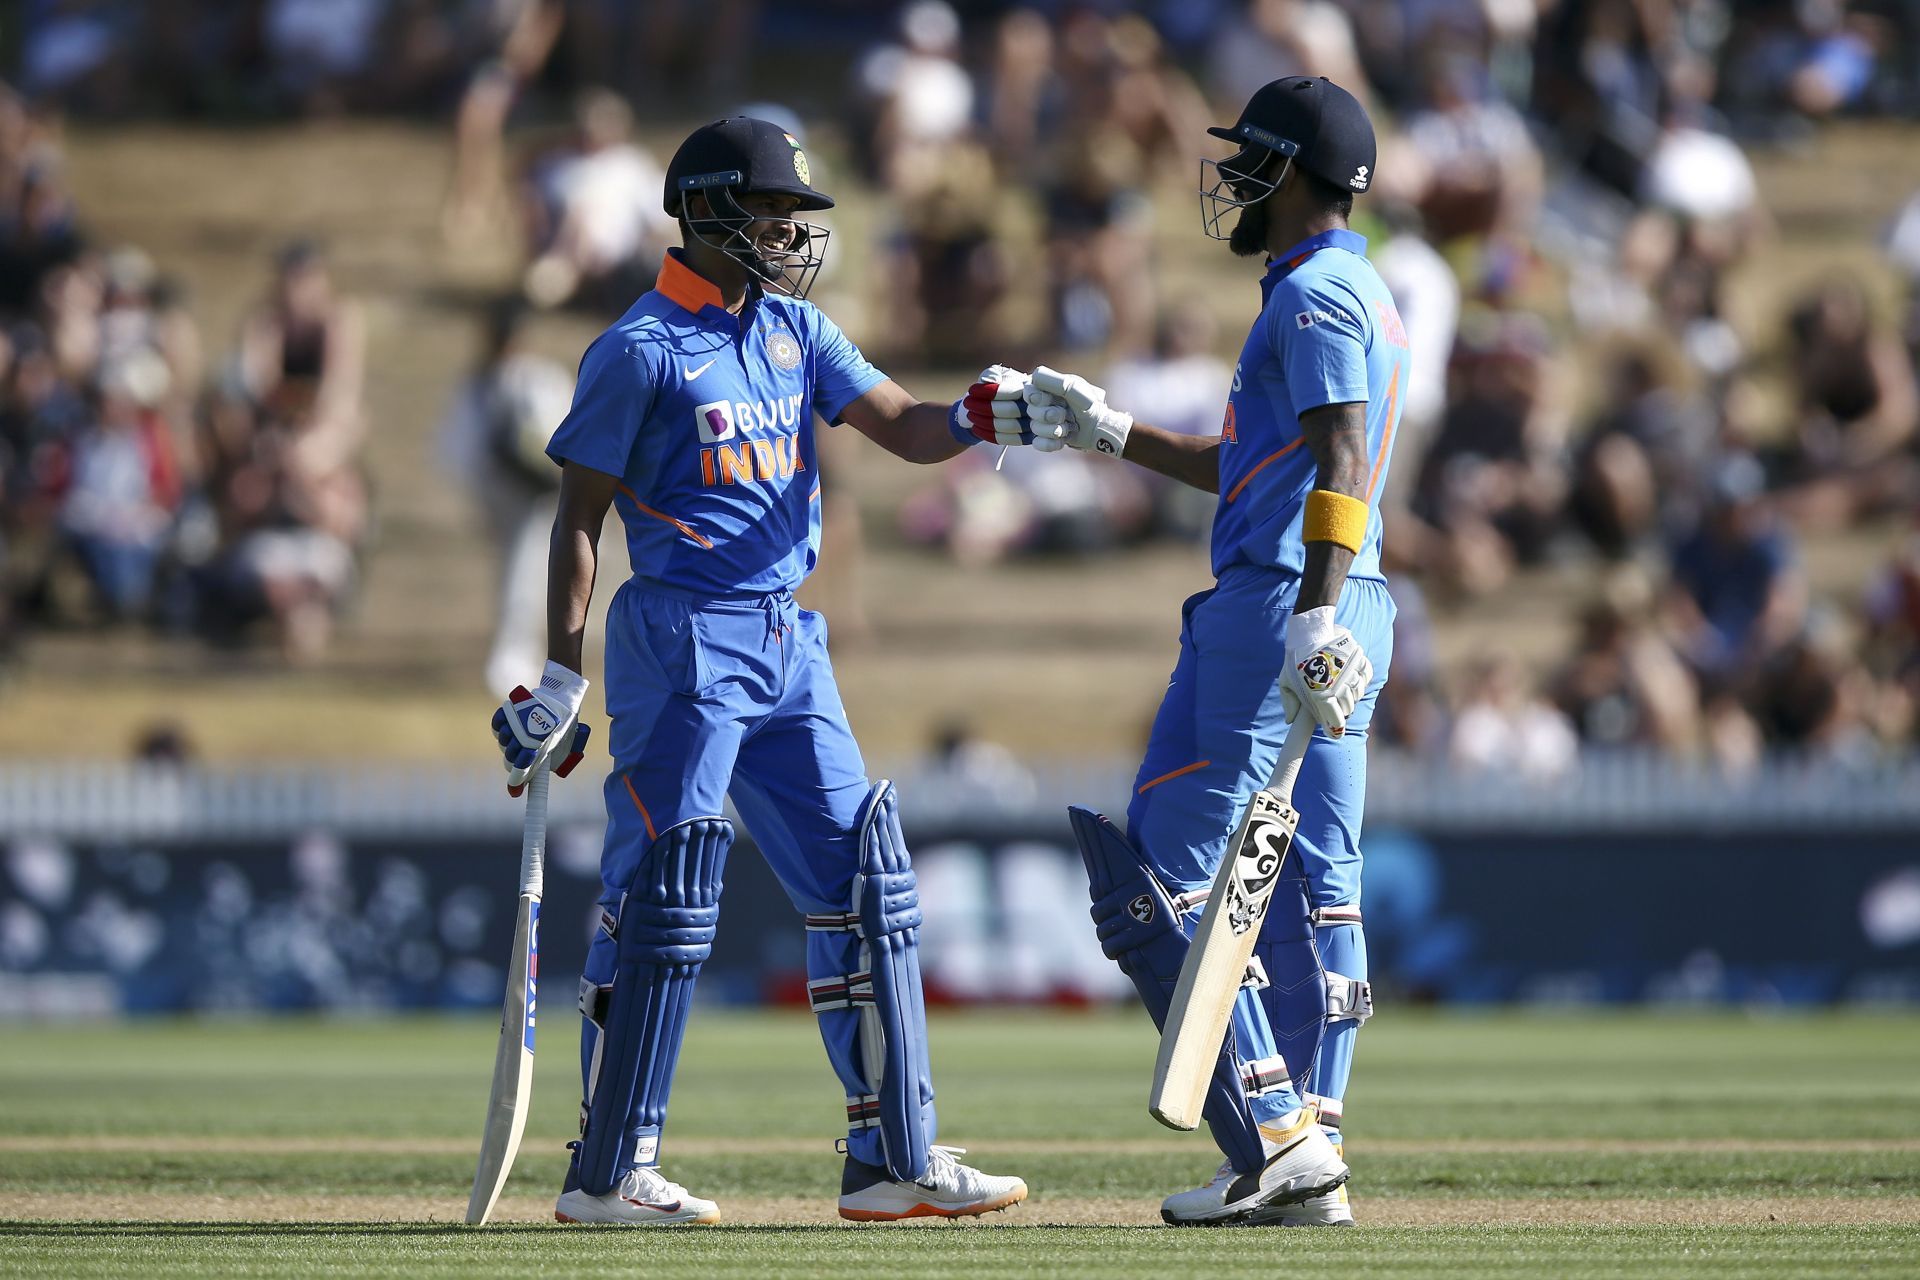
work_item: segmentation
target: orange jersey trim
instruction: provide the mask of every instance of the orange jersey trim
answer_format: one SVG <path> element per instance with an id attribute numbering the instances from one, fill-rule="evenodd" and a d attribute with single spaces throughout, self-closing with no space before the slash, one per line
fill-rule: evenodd
<path id="1" fill-rule="evenodd" d="M 1398 391 L 1402 366 L 1400 361 L 1396 361 L 1394 371 L 1388 390 L 1382 441 L 1375 457 L 1366 492 L 1366 500 L 1371 504 L 1377 484 L 1381 476 L 1395 428 Z"/>
<path id="2" fill-rule="evenodd" d="M 624 484 L 617 484 L 617 490 L 629 499 L 641 513 L 673 526 L 683 534 L 705 549 L 712 549 L 712 542 L 684 522 L 654 509 L 641 502 L 631 489 Z"/>
<path id="3" fill-rule="evenodd" d="M 1210 759 L 1203 759 L 1162 775 L 1139 786 L 1136 794 L 1143 794 L 1148 790 L 1163 783 L 1207 767 L 1211 764 Z"/>
<path id="4" fill-rule="evenodd" d="M 696 313 L 704 306 L 710 305 L 724 309 L 724 301 L 718 288 L 670 252 L 665 254 L 654 286 L 655 290 L 690 313 Z"/>
<path id="5" fill-rule="evenodd" d="M 622 779 L 633 802 L 642 818 L 650 841 L 657 839 L 657 834 L 649 813 L 637 793 L 631 781 L 630 775 L 623 775 Z"/>
<path id="6" fill-rule="evenodd" d="M 1304 436 L 1296 439 L 1270 455 L 1257 464 L 1237 483 L 1227 496 L 1226 501 L 1230 503 L 1236 500 L 1240 494 L 1257 474 L 1268 465 L 1298 448 L 1304 441 Z"/>

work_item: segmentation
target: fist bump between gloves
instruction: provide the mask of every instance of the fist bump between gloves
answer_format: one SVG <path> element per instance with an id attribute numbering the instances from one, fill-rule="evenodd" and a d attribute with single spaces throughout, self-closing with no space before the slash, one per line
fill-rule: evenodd
<path id="1" fill-rule="evenodd" d="M 1046 453 L 1066 447 L 1120 457 L 1133 424 L 1133 417 L 1106 404 L 1106 390 L 1077 375 L 1064 374 L 1041 365 L 1034 370 L 1024 392 L 1029 414 L 1036 424 L 1035 449 Z"/>
<path id="2" fill-rule="evenodd" d="M 980 441 L 1007 446 L 1036 444 L 1038 437 L 1052 436 L 1063 430 L 1068 415 L 1064 407 L 1055 406 L 1042 415 L 1029 406 L 1025 396 L 1030 380 L 1027 373 L 997 364 L 984 369 L 963 397 L 952 405 L 948 429 L 965 445 Z"/>

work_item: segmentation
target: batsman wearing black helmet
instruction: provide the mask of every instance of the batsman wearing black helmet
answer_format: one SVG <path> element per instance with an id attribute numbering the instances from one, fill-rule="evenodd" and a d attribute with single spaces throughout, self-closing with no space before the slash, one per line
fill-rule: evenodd
<path id="1" fill-rule="evenodd" d="M 1185 602 L 1180 653 L 1134 785 L 1125 834 L 1098 814 L 1071 811 L 1092 881 L 1102 944 L 1133 978 L 1156 1019 L 1165 1017 L 1198 905 L 1255 793 L 1272 775 L 1291 721 L 1308 715 L 1316 724 L 1292 797 L 1300 820 L 1255 947 L 1254 980 L 1240 990 L 1204 1114 L 1227 1160 L 1209 1184 L 1166 1199 L 1162 1217 L 1175 1224 L 1350 1225 L 1340 1128 L 1356 1033 L 1372 1009 L 1359 900 L 1367 729 L 1390 663 L 1394 609 L 1380 568 L 1380 497 L 1408 370 L 1408 338 L 1389 292 L 1365 257 L 1366 241 L 1346 226 L 1353 197 L 1371 187 L 1376 159 L 1373 127 L 1353 95 L 1323 78 L 1285 77 L 1259 89 L 1233 125 L 1208 130 L 1237 147 L 1231 157 L 1202 163 L 1203 230 L 1239 255 L 1265 258 L 1261 307 L 1236 364 L 1219 437 L 1180 436 L 1134 420 L 1085 379 L 1036 368 L 1028 398 L 1039 420 L 1064 404 L 1073 420 L 1058 443 L 1043 429 L 1042 447 L 1072 446 L 1131 461 L 1219 496 L 1210 549 L 1216 584 Z"/>
<path id="2" fill-rule="evenodd" d="M 659 1170 L 670 1088 L 697 976 L 712 947 L 733 827 L 724 810 L 729 798 L 806 925 L 810 1001 L 847 1105 L 839 1214 L 860 1221 L 980 1215 L 1024 1200 L 1026 1184 L 960 1163 L 958 1149 L 939 1145 L 917 952 L 921 909 L 892 784 L 870 781 L 832 676 L 824 619 L 796 605 L 793 592 L 815 563 L 821 531 L 815 422 L 845 423 L 909 462 L 938 463 L 979 442 L 1032 443 L 1021 374 L 995 365 L 954 405 L 922 403 L 883 375 L 807 297 L 823 258 L 829 232 L 798 215 L 831 208 L 797 139 L 766 120 L 731 116 L 694 131 L 671 160 L 663 199 L 684 232 L 651 290 L 585 352 L 573 406 L 547 448 L 563 470 L 548 589 L 549 662 L 536 691 L 519 690 L 493 717 L 512 788 L 545 763 L 563 775 L 579 756 L 583 633 L 606 510 L 619 507 L 633 571 L 609 608 L 605 662 L 610 750 L 600 921 L 583 977 L 582 1130 L 555 1213 L 562 1221 L 646 1225 L 717 1222 L 721 1208 L 670 1180 Z"/>

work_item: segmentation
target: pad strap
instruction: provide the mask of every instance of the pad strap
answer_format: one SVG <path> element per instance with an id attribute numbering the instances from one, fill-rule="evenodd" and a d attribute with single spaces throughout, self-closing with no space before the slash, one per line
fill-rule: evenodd
<path id="1" fill-rule="evenodd" d="M 859 916 L 854 912 L 830 912 L 828 913 L 808 913 L 804 915 L 805 928 L 809 931 L 818 932 L 858 932 Z"/>
<path id="2" fill-rule="evenodd" d="M 864 971 L 856 973 L 809 980 L 807 986 L 809 1003 L 814 1013 L 874 1004 L 874 993 L 871 972 Z"/>
<path id="3" fill-rule="evenodd" d="M 1242 1082 L 1244 1090 L 1248 1097 L 1254 1097 L 1276 1090 L 1290 1083 L 1291 1077 L 1284 1059 L 1277 1055 L 1244 1064 L 1242 1071 Z"/>
<path id="4" fill-rule="evenodd" d="M 1351 1019 L 1357 1024 L 1363 1024 L 1372 1016 L 1373 1006 L 1370 982 L 1345 976 L 1329 970 L 1325 974 L 1327 994 L 1327 1018 L 1329 1022 Z"/>
<path id="5" fill-rule="evenodd" d="M 847 1104 L 848 1128 L 852 1131 L 879 1129 L 881 1124 L 880 1117 L 881 1102 L 878 1094 L 864 1094 L 860 1095 L 848 1095 Z"/>
<path id="6" fill-rule="evenodd" d="M 1321 1125 L 1330 1128 L 1340 1128 L 1343 1117 L 1343 1105 L 1342 1100 L 1308 1092 L 1304 1097 L 1306 1102 L 1315 1108 Z"/>
<path id="7" fill-rule="evenodd" d="M 1255 991 L 1266 988 L 1271 984 L 1261 959 L 1257 955 L 1250 956 L 1246 972 L 1241 983 L 1242 987 Z"/>

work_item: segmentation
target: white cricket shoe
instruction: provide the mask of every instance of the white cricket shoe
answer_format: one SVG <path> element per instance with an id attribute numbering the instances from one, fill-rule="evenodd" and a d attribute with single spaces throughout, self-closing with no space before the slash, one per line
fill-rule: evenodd
<path id="1" fill-rule="evenodd" d="M 1249 1221 L 1256 1224 L 1289 1227 L 1304 1227 L 1321 1226 L 1350 1227 L 1355 1225 L 1348 1195 L 1348 1186 L 1344 1184 L 1334 1190 L 1293 1205 L 1280 1206 L 1268 1211 L 1256 1211 Z M 1336 1152 L 1344 1159 L 1343 1143 L 1331 1132 L 1329 1138 Z"/>
<path id="2" fill-rule="evenodd" d="M 847 1155 L 839 1204 L 839 1217 L 852 1221 L 879 1222 L 931 1216 L 950 1217 L 976 1216 L 1007 1208 L 1025 1199 L 1029 1191 L 1022 1178 L 988 1175 L 957 1160 L 964 1148 L 933 1146 L 924 1176 L 916 1181 L 895 1181 L 886 1167 L 871 1165 Z"/>
<path id="3" fill-rule="evenodd" d="M 1271 1222 L 1282 1207 L 1299 1205 L 1339 1190 L 1351 1173 L 1317 1123 L 1312 1109 L 1304 1108 L 1282 1128 L 1259 1127 L 1266 1159 L 1260 1171 L 1238 1174 L 1227 1161 L 1207 1185 L 1167 1197 L 1162 1206 L 1162 1220 L 1171 1225 L 1252 1225 Z"/>
<path id="4" fill-rule="evenodd" d="M 634 1168 L 607 1194 L 594 1196 L 575 1186 L 563 1191 L 556 1203 L 554 1217 L 562 1223 L 605 1223 L 635 1226 L 695 1225 L 713 1224 L 720 1221 L 719 1207 L 714 1202 L 691 1196 L 682 1186 L 667 1179 L 655 1168 Z"/>

